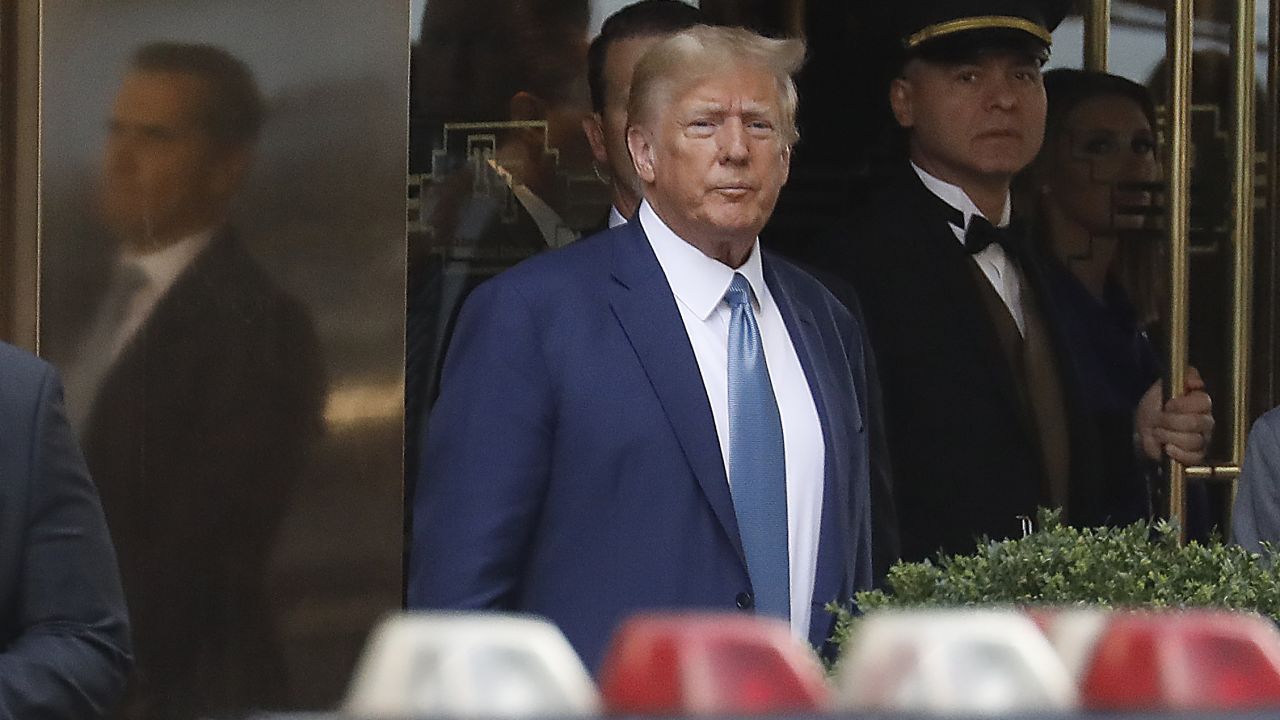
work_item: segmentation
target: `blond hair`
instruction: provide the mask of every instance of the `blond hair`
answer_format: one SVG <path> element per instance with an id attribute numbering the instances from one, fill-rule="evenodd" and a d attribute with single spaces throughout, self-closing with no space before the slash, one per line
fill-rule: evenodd
<path id="1" fill-rule="evenodd" d="M 641 59 L 634 70 L 628 105 L 628 125 L 652 124 L 659 110 L 668 106 L 679 94 L 727 69 L 744 65 L 754 65 L 772 74 L 777 82 L 781 104 L 781 135 L 789 147 L 799 139 L 796 121 L 798 98 L 793 76 L 804 63 L 805 43 L 798 39 L 770 39 L 742 28 L 699 25 L 674 34 L 655 44 Z"/>

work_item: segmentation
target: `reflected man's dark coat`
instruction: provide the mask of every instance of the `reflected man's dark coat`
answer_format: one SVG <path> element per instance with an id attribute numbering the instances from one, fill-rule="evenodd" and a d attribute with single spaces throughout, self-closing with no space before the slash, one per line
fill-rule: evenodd
<path id="1" fill-rule="evenodd" d="M 263 582 L 274 538 L 309 448 L 320 431 L 325 388 L 318 341 L 306 310 L 277 286 L 228 232 L 218 235 L 171 286 L 103 379 L 86 424 L 84 440 L 88 464 L 102 490 L 103 502 L 119 556 L 134 627 L 138 666 L 125 715 L 131 718 L 190 717 L 279 704 L 287 685 Z"/>

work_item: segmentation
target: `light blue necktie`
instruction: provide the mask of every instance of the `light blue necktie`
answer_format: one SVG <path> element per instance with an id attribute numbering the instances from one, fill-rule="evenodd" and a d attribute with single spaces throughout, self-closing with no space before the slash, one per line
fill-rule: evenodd
<path id="1" fill-rule="evenodd" d="M 728 402 L 731 492 L 754 595 L 757 613 L 790 619 L 790 604 L 787 505 L 783 434 L 779 411 L 771 385 L 758 326 L 751 305 L 751 287 L 743 275 L 736 273 L 724 298 L 731 310 L 728 343 Z"/>

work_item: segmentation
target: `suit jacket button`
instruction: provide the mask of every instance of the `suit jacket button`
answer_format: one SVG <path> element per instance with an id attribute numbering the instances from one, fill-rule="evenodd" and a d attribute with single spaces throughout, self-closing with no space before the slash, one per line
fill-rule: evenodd
<path id="1" fill-rule="evenodd" d="M 747 592 L 739 592 L 735 598 L 736 606 L 742 610 L 751 610 L 754 606 L 754 599 L 752 594 Z"/>

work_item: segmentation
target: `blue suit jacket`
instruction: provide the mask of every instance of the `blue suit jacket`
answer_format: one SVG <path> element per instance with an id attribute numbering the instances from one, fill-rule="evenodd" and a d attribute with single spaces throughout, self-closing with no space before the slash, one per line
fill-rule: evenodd
<path id="1" fill-rule="evenodd" d="M 537 256 L 477 288 L 464 305 L 445 365 L 440 395 L 430 417 L 414 501 L 408 604 L 412 608 L 494 608 L 541 614 L 557 623 L 594 672 L 616 625 L 633 612 L 656 608 L 732 609 L 751 590 L 709 400 L 670 287 L 638 222 L 634 221 L 552 253 Z M 870 538 L 862 333 L 848 311 L 813 278 L 766 252 L 763 272 L 790 333 L 816 402 L 826 448 L 824 497 L 810 639 L 820 646 L 829 634 L 832 619 L 821 607 L 870 585 Z"/>
<path id="2" fill-rule="evenodd" d="M 126 613 L 115 557 L 96 492 L 63 410 L 61 387 L 51 366 L 13 347 L 0 342 L 0 718 L 92 718 L 102 716 L 122 695 L 130 659 Z"/>

